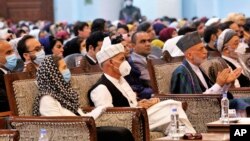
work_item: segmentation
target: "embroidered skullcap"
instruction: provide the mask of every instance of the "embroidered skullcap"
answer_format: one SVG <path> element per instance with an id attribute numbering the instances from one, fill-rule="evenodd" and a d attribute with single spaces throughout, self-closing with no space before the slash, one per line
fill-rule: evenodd
<path id="1" fill-rule="evenodd" d="M 99 64 L 101 64 L 105 61 L 109 59 L 122 52 L 124 52 L 124 47 L 123 45 L 119 43 L 119 44 L 110 45 L 105 47 L 102 47 L 100 51 L 98 53 L 97 51 L 96 57 Z"/>
<path id="2" fill-rule="evenodd" d="M 188 49 L 195 45 L 200 44 L 198 43 L 202 43 L 201 39 L 198 33 L 199 32 L 190 32 L 192 33 L 188 33 L 181 38 L 180 39 L 177 43 L 178 44 L 176 44 L 181 51 L 184 52 Z"/>

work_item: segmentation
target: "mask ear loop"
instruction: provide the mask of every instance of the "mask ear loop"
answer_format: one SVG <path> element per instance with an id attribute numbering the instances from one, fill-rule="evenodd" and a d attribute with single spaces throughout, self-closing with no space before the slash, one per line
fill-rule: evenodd
<path id="1" fill-rule="evenodd" d="M 120 69 L 116 67 L 115 66 L 112 59 L 110 59 L 110 63 L 114 66 L 112 67 L 118 70 Z"/>

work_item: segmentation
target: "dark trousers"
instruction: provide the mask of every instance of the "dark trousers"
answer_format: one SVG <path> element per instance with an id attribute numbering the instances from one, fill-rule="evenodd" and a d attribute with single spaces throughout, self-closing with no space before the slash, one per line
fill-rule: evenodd
<path id="1" fill-rule="evenodd" d="M 121 127 L 104 126 L 100 127 L 97 127 L 97 141 L 134 141 L 134 139 L 132 133 L 127 128 Z"/>

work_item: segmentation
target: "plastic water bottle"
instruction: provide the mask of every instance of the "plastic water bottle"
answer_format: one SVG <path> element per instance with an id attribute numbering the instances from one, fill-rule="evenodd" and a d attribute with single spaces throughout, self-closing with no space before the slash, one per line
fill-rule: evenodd
<path id="1" fill-rule="evenodd" d="M 48 135 L 47 134 L 47 130 L 43 128 L 41 128 L 40 131 L 40 135 L 38 141 L 49 141 Z"/>
<path id="2" fill-rule="evenodd" d="M 180 132 L 179 127 L 179 114 L 177 113 L 177 109 L 175 108 L 172 109 L 171 118 L 171 123 L 170 132 L 169 132 L 171 137 L 172 137 L 173 140 L 179 140 L 179 130 Z"/>
<path id="3" fill-rule="evenodd" d="M 229 123 L 229 101 L 227 97 L 227 93 L 223 93 L 223 97 L 221 101 L 221 117 L 222 123 L 227 124 Z"/>

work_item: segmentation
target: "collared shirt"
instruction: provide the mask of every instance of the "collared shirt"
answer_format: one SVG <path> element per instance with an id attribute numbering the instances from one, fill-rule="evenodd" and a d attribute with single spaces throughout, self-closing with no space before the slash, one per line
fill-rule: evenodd
<path id="1" fill-rule="evenodd" d="M 123 94 L 123 96 L 127 98 L 129 103 L 130 107 L 137 107 L 138 103 L 137 104 L 136 94 L 134 93 L 132 89 L 124 78 L 122 77 L 118 80 L 112 77 L 107 74 L 104 74 L 107 79 L 113 84 L 114 84 L 117 89 Z M 114 107 L 112 103 L 112 96 L 110 92 L 109 91 L 106 86 L 101 84 L 102 85 L 97 86 L 91 93 L 90 96 L 95 106 L 95 107 L 102 106 L 110 107 Z"/>
<path id="2" fill-rule="evenodd" d="M 97 61 L 89 55 L 88 54 L 88 53 L 85 55 L 95 63 L 97 63 Z"/>
<path id="3" fill-rule="evenodd" d="M 216 83 L 210 88 L 208 88 L 208 86 L 203 75 L 202 74 L 201 70 L 199 69 L 200 68 L 194 65 L 188 61 L 187 61 L 191 67 L 194 72 L 195 72 L 199 79 L 202 83 L 206 89 L 206 91 L 202 93 L 205 94 L 220 94 L 222 90 L 222 87 Z M 223 86 L 223 88 L 226 87 L 228 86 Z"/>
<path id="4" fill-rule="evenodd" d="M 1 69 L 4 73 L 5 74 L 9 73 L 8 72 L 8 71 L 2 68 L 0 68 L 0 71 Z"/>
<path id="5" fill-rule="evenodd" d="M 232 63 L 236 68 L 241 68 L 241 66 L 237 60 L 230 58 L 226 56 L 222 55 L 222 59 L 223 58 L 228 61 Z M 235 88 L 240 87 L 240 84 L 238 79 L 236 79 L 234 83 L 234 87 L 237 87 Z M 228 65 L 228 67 L 232 70 L 231 66 Z M 244 76 L 243 72 L 242 70 L 242 73 Z"/>
<path id="6" fill-rule="evenodd" d="M 192 69 L 198 77 L 202 83 L 205 88 L 208 89 L 208 86 L 204 77 L 201 71 L 198 66 L 194 65 L 188 61 L 187 61 L 191 67 Z"/>

